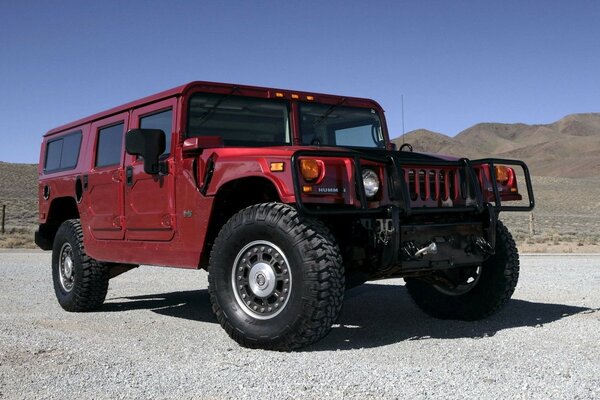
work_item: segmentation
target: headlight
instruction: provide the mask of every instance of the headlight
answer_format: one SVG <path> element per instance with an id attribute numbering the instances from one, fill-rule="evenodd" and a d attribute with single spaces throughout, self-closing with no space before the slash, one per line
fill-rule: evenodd
<path id="1" fill-rule="evenodd" d="M 363 169 L 362 172 L 363 184 L 365 192 L 367 198 L 371 198 L 375 196 L 379 191 L 380 183 L 377 173 L 370 169 Z"/>

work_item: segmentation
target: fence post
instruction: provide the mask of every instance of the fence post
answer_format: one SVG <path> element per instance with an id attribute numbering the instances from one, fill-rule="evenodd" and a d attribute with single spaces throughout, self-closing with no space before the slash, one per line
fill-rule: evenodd
<path id="1" fill-rule="evenodd" d="M 2 210 L 1 227 L 1 233 L 4 234 L 5 232 L 5 222 L 6 204 L 2 205 Z"/>
<path id="2" fill-rule="evenodd" d="M 530 236 L 534 236 L 535 234 L 535 226 L 534 217 L 533 213 L 530 213 L 529 216 L 529 232 Z"/>

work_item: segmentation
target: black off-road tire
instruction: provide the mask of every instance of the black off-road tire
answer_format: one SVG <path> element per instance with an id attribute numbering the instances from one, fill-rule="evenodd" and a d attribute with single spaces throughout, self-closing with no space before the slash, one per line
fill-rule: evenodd
<path id="1" fill-rule="evenodd" d="M 405 279 L 408 292 L 418 307 L 431 316 L 442 319 L 471 320 L 477 320 L 485 318 L 499 311 L 511 297 L 516 287 L 519 274 L 519 257 L 517 248 L 511 234 L 501 221 L 497 222 L 495 254 L 485 261 L 481 266 L 479 279 L 474 283 L 472 288 L 465 293 L 455 295 L 444 293 L 433 284 L 420 279 L 410 278 Z"/>
<path id="2" fill-rule="evenodd" d="M 100 308 L 104 301 L 107 293 L 109 282 L 109 269 L 86 254 L 83 241 L 83 233 L 79 219 L 66 220 L 59 228 L 54 239 L 52 258 L 52 271 L 55 294 L 61 307 L 67 311 L 76 312 L 92 311 Z M 70 274 L 65 274 L 63 266 L 70 263 Z"/>
<path id="3" fill-rule="evenodd" d="M 232 339 L 245 347 L 285 351 L 301 348 L 317 341 L 327 334 L 340 313 L 344 295 L 344 272 L 339 249 L 329 231 L 320 221 L 303 217 L 291 206 L 279 203 L 266 203 L 251 206 L 237 213 L 223 226 L 212 248 L 209 269 L 209 291 L 213 310 L 219 322 Z M 272 271 L 278 275 L 271 275 L 276 282 L 274 301 L 269 304 L 266 293 L 263 300 L 250 289 L 250 278 L 245 282 L 237 282 L 241 275 L 251 276 L 255 267 L 265 266 L 265 272 L 270 272 L 266 264 L 273 261 Z M 284 291 L 284 274 L 291 274 L 289 290 L 283 302 L 276 293 Z M 279 264 L 274 261 L 278 257 L 288 260 Z M 245 300 L 255 298 L 252 303 L 244 304 Z M 257 277 L 255 286 L 262 283 Z M 284 305 L 276 310 L 275 304 Z M 265 263 L 259 260 L 272 260 Z M 258 254 L 251 257 L 249 253 Z"/>

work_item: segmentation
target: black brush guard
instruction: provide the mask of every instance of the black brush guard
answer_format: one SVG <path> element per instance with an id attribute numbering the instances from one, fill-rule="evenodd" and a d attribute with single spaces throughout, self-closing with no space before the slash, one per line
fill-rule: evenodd
<path id="1" fill-rule="evenodd" d="M 357 214 L 391 214 L 394 208 L 398 208 L 402 215 L 408 217 L 414 215 L 452 213 L 470 213 L 481 214 L 489 210 L 490 205 L 484 200 L 480 183 L 474 166 L 480 166 L 485 164 L 489 166 L 490 179 L 489 183 L 492 187 L 494 202 L 491 206 L 496 213 L 503 211 L 530 211 L 534 208 L 535 204 L 529 169 L 524 162 L 517 160 L 490 158 L 471 160 L 465 158 L 455 161 L 450 161 L 435 159 L 416 159 L 411 158 L 403 159 L 409 153 L 389 152 L 383 154 L 369 154 L 347 151 L 299 150 L 292 155 L 292 169 L 297 208 L 304 213 L 316 215 Z M 306 205 L 302 198 L 302 187 L 298 161 L 301 157 L 320 158 L 345 158 L 353 161 L 353 175 L 356 197 L 360 203 L 359 207 L 345 205 L 341 206 L 329 205 L 325 208 L 319 208 L 319 204 Z M 408 185 L 403 166 L 415 167 L 450 168 L 462 171 L 474 194 L 474 204 L 468 205 L 445 207 L 413 207 Z M 529 203 L 527 206 L 509 206 L 503 205 L 495 174 L 495 165 L 518 166 L 523 170 Z M 362 178 L 362 160 L 375 162 L 385 166 L 390 196 L 390 203 L 394 202 L 400 206 L 389 204 L 374 208 L 370 207 L 365 194 Z"/>
<path id="2" fill-rule="evenodd" d="M 499 211 L 531 211 L 534 207 L 534 198 L 528 167 L 522 161 L 490 158 L 471 161 L 465 158 L 454 161 L 441 160 L 417 154 L 387 151 L 369 152 L 302 150 L 292 155 L 292 169 L 297 208 L 304 213 L 318 216 L 353 215 L 361 219 L 369 218 L 373 220 L 380 219 L 391 226 L 389 240 L 376 242 L 373 249 L 379 253 L 376 269 L 370 272 L 370 279 L 398 276 L 414 273 L 420 274 L 457 266 L 478 264 L 494 252 L 497 219 Z M 298 161 L 301 157 L 318 158 L 344 158 L 352 160 L 353 168 L 350 192 L 355 191 L 359 205 L 325 205 L 312 203 L 306 204 L 302 197 L 302 187 Z M 503 206 L 494 167 L 498 164 L 521 167 L 524 173 L 529 206 Z M 363 161 L 378 163 L 385 168 L 388 192 L 388 199 L 379 207 L 370 206 L 365 194 L 362 177 Z M 419 258 L 414 251 L 417 246 L 426 246 L 437 237 L 450 237 L 453 242 L 440 243 L 439 253 Z M 440 194 L 440 171 L 444 171 L 444 195 Z M 457 204 L 441 204 L 443 196 L 457 200 Z M 435 217 L 427 223 L 419 222 L 418 215 Z M 421 197 L 420 178 L 422 174 L 425 187 L 425 197 Z M 435 224 L 436 216 L 448 216 L 457 215 L 453 222 L 441 217 Z M 431 177 L 433 173 L 435 185 L 435 196 L 431 194 Z M 489 167 L 489 182 L 484 172 L 483 164 Z M 474 248 L 481 242 L 476 238 L 482 238 L 483 244 L 478 250 Z M 490 203 L 490 185 L 494 203 Z M 454 189 L 449 189 L 450 182 L 454 182 Z M 486 190 L 486 199 L 481 190 Z M 431 201 L 436 197 L 437 203 Z"/>

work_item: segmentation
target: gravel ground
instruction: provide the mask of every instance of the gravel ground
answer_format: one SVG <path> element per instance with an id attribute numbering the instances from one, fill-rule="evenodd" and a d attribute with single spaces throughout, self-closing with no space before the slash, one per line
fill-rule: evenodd
<path id="1" fill-rule="evenodd" d="M 504 310 L 489 319 L 473 323 L 434 320 L 413 306 L 400 280 L 369 283 L 348 292 L 340 322 L 325 339 L 301 352 L 281 353 L 241 348 L 222 331 L 211 312 L 207 291 L 207 273 L 145 266 L 113 279 L 105 304 L 100 312 L 81 314 L 66 313 L 56 303 L 51 283 L 49 253 L 17 251 L 0 251 L 0 398 L 14 399 L 43 398 L 253 398 L 268 399 L 305 398 L 478 398 L 543 399 L 554 398 L 600 399 L 600 255 L 534 255 L 521 257 L 522 272 L 517 292 Z"/>

